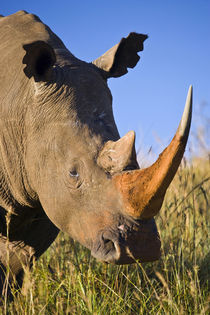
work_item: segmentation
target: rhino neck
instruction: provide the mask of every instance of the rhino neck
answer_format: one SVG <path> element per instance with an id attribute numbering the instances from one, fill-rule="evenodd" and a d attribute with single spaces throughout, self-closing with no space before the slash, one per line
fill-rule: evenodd
<path id="1" fill-rule="evenodd" d="M 0 145 L 0 189 L 0 206 L 9 211 L 15 212 L 13 211 L 20 206 L 27 206 L 31 207 L 34 202 L 30 195 L 29 190 L 30 192 L 29 186 L 27 182 L 27 177 L 24 168 L 24 166 L 21 160 L 21 156 L 20 151 L 18 155 L 13 155 L 14 150 L 17 148 L 15 144 L 11 145 L 11 147 L 10 152 L 5 152 L 5 141 L 9 142 L 9 138 L 1 134 Z"/>
<path id="2" fill-rule="evenodd" d="M 25 100 L 30 92 L 26 84 L 22 83 L 22 89 L 17 89 L 17 93 L 12 95 L 10 94 L 1 100 L 1 105 L 0 110 L 1 114 L 0 127 L 0 205 L 6 209 L 17 208 L 15 205 L 19 204 L 23 206 L 32 206 L 33 194 L 28 183 L 26 171 L 25 172 L 24 160 L 26 136 L 24 121 L 26 110 L 26 105 L 23 100 Z"/>

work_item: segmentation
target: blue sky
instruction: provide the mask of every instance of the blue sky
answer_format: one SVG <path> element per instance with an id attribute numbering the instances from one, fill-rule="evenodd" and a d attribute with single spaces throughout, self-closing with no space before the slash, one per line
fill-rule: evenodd
<path id="1" fill-rule="evenodd" d="M 147 152 L 151 146 L 153 151 L 156 155 L 170 141 L 178 125 L 184 106 L 188 88 L 191 83 L 194 89 L 193 129 L 194 131 L 201 113 L 204 119 L 199 122 L 204 125 L 210 116 L 210 0 L 178 0 L 174 1 L 158 0 L 145 1 L 137 0 L 108 0 L 104 1 L 86 0 L 51 1 L 47 0 L 26 1 L 22 0 L 15 1 L 1 0 L 0 14 L 6 15 L 11 14 L 21 9 L 37 14 L 63 41 L 70 51 L 79 58 L 88 62 L 94 60 L 126 36 L 132 31 L 149 34 L 149 39 L 145 42 L 144 51 L 140 53 L 141 57 L 140 63 L 126 75 L 120 78 L 110 79 L 109 84 L 113 97 L 113 105 L 115 118 L 121 135 L 132 129 L 136 131 L 137 137 L 136 146 L 138 150 Z"/>

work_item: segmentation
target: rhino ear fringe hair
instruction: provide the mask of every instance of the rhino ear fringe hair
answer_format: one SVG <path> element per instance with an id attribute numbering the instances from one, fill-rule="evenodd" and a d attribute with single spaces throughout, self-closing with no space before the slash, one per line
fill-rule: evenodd
<path id="1" fill-rule="evenodd" d="M 23 64 L 26 64 L 26 67 L 24 68 L 24 72 L 28 78 L 34 77 L 36 82 L 37 81 L 45 79 L 45 76 L 48 70 L 54 65 L 56 61 L 56 57 L 54 51 L 50 45 L 43 41 L 37 41 L 32 43 L 23 45 L 23 47 L 26 52 L 26 53 L 23 59 Z"/>

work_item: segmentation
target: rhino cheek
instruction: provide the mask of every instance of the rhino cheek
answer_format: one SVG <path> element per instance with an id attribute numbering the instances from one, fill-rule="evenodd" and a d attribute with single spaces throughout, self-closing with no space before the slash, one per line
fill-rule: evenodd
<path id="1" fill-rule="evenodd" d="M 42 193 L 44 194 L 39 194 L 39 196 L 40 202 L 44 210 L 49 218 L 59 229 L 64 231 L 66 230 L 66 226 L 68 223 L 69 218 L 67 218 L 67 215 L 65 209 L 66 209 L 66 205 L 64 201 L 62 201 L 62 198 L 58 198 L 55 194 L 47 193 Z M 70 210 L 69 213 L 71 213 Z"/>
<path id="2" fill-rule="evenodd" d="M 53 185 L 48 182 L 39 190 L 38 195 L 43 208 L 50 220 L 61 230 L 68 233 L 73 238 L 78 241 L 83 245 L 91 249 L 92 244 L 95 242 L 100 231 L 112 226 L 116 226 L 116 219 L 121 208 L 121 201 L 110 180 L 108 182 L 95 184 L 90 188 L 86 187 L 86 189 L 72 193 L 66 186 L 59 183 Z"/>

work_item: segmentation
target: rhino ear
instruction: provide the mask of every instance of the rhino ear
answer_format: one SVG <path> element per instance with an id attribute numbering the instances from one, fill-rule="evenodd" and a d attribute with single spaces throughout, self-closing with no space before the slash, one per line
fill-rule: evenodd
<path id="1" fill-rule="evenodd" d="M 122 38 L 119 44 L 118 44 L 113 47 L 100 57 L 93 62 L 97 67 L 105 71 L 107 77 L 120 77 L 128 72 L 127 68 L 134 68 L 139 60 L 140 58 L 137 53 L 138 52 L 143 50 L 143 43 L 148 37 L 147 35 L 135 33 L 133 32 L 128 35 L 128 38 Z"/>
<path id="2" fill-rule="evenodd" d="M 29 44 L 23 45 L 23 47 L 26 52 L 26 53 L 23 59 L 23 64 L 26 64 L 26 68 L 25 66 L 24 70 L 25 75 L 30 78 L 33 76 L 36 82 L 37 81 L 44 81 L 48 79 L 49 77 L 48 75 L 50 70 L 51 70 L 53 65 L 55 64 L 56 58 L 53 48 L 50 45 L 43 41 L 36 41 L 34 42 Z"/>

